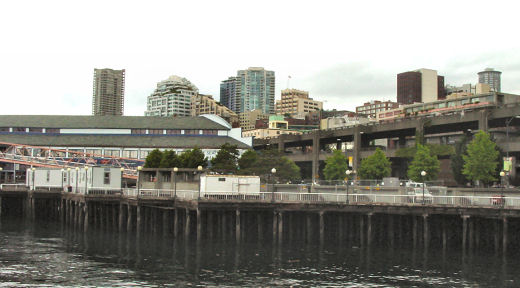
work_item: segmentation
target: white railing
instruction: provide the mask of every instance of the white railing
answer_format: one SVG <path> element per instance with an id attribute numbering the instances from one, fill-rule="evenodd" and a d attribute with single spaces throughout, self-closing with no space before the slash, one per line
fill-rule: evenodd
<path id="1" fill-rule="evenodd" d="M 28 189 L 29 188 L 25 185 L 27 184 L 0 184 L 0 190 L 13 191 L 27 191 Z"/>
<path id="2" fill-rule="evenodd" d="M 87 194 L 90 195 L 121 195 L 121 189 L 117 188 L 113 188 L 95 187 L 89 187 L 87 190 Z"/>
<path id="3" fill-rule="evenodd" d="M 30 187 L 30 190 L 39 190 L 52 191 L 56 191 L 60 192 L 64 190 L 64 187 L 61 185 L 43 185 L 39 184 L 41 185 L 35 185 Z"/>

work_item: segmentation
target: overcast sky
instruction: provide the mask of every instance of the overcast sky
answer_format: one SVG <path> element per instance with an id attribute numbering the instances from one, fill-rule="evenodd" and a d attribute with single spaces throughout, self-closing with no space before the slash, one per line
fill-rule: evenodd
<path id="1" fill-rule="evenodd" d="M 502 91 L 520 94 L 520 25 L 518 20 L 519 8 L 513 1 L 396 1 L 243 1 L 64 1 L 2 1 L 0 5 L 0 114 L 68 114 L 87 115 L 92 114 L 93 68 L 126 69 L 125 115 L 144 115 L 147 96 L 152 93 L 158 82 L 172 75 L 185 77 L 198 87 L 201 93 L 214 95 L 218 100 L 220 81 L 254 65 L 276 72 L 276 98 L 280 99 L 280 90 L 287 87 L 308 90 L 312 98 L 323 101 L 325 109 L 353 109 L 369 100 L 396 100 L 396 73 L 422 68 L 434 69 L 445 76 L 445 84 L 458 85 L 478 82 L 477 73 L 490 66 L 502 72 Z"/>

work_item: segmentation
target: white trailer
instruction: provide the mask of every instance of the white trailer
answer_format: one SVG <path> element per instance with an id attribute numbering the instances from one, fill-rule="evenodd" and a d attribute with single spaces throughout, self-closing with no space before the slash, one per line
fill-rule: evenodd
<path id="1" fill-rule="evenodd" d="M 62 169 L 39 167 L 32 169 L 27 169 L 26 180 L 26 184 L 31 190 L 38 189 L 44 189 L 65 191 L 79 193 L 92 192 L 98 190 L 121 190 L 122 173 L 120 168 L 106 167 L 89 167 L 89 169 L 80 168 L 76 169 Z"/>
<path id="2" fill-rule="evenodd" d="M 225 194 L 234 195 L 249 195 L 260 196 L 260 180 L 259 176 L 251 176 L 229 175 L 202 175 L 200 178 L 200 189 L 201 197 L 212 195 L 221 195 Z"/>

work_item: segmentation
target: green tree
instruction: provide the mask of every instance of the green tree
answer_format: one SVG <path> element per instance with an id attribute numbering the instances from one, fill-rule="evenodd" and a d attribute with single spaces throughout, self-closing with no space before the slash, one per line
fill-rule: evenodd
<path id="1" fill-rule="evenodd" d="M 455 181 L 460 185 L 464 185 L 469 181 L 463 173 L 462 174 L 464 164 L 463 155 L 466 154 L 467 148 L 468 138 L 465 134 L 462 139 L 455 144 L 455 153 L 451 157 L 451 168 Z"/>
<path id="2" fill-rule="evenodd" d="M 358 170 L 358 174 L 360 178 L 365 179 L 381 179 L 387 177 L 391 174 L 391 163 L 384 153 L 380 148 L 376 148 L 376 150 L 374 154 L 362 160 L 360 167 Z"/>
<path id="3" fill-rule="evenodd" d="M 281 152 L 276 149 L 269 149 L 267 150 L 263 150 L 258 153 L 258 159 L 256 163 L 252 168 L 254 174 L 259 176 L 265 180 L 272 175 L 271 172 L 272 168 L 276 168 L 276 173 L 274 176 L 278 181 L 283 183 L 291 181 L 299 181 L 301 178 L 300 172 L 300 168 L 291 160 L 284 156 L 282 152 Z"/>
<path id="4" fill-rule="evenodd" d="M 181 162 L 178 155 L 172 150 L 167 150 L 162 153 L 162 156 L 159 167 L 162 168 L 166 168 L 181 167 Z"/>
<path id="5" fill-rule="evenodd" d="M 326 180 L 343 180 L 346 176 L 345 172 L 348 168 L 348 161 L 347 157 L 343 154 L 341 150 L 334 150 L 333 155 L 327 158 L 325 162 L 326 164 L 323 172 Z"/>
<path id="6" fill-rule="evenodd" d="M 259 158 L 258 153 L 253 150 L 250 149 L 243 153 L 239 159 L 238 160 L 239 174 L 246 175 L 252 175 L 255 173 L 255 169 Z"/>
<path id="7" fill-rule="evenodd" d="M 436 179 L 440 169 L 440 163 L 436 156 L 431 154 L 430 150 L 426 145 L 417 144 L 417 150 L 413 159 L 408 168 L 408 178 L 418 182 L 429 181 Z M 426 172 L 424 178 L 421 174 L 422 170 Z"/>
<path id="8" fill-rule="evenodd" d="M 474 137 L 474 138 L 467 146 L 467 154 L 463 155 L 464 164 L 462 173 L 470 180 L 477 181 L 487 184 L 493 181 L 497 180 L 496 175 L 496 169 L 499 164 L 499 152 L 497 149 L 496 145 L 490 138 L 489 134 L 483 131 L 479 131 Z"/>
<path id="9" fill-rule="evenodd" d="M 151 151 L 146 158 L 144 166 L 146 168 L 159 168 L 163 157 L 163 153 L 157 149 L 155 149 Z"/>
<path id="10" fill-rule="evenodd" d="M 237 149 L 237 145 L 232 145 L 228 143 L 224 143 L 226 144 L 221 145 L 220 149 L 215 157 L 211 161 L 212 166 L 212 170 L 216 171 L 225 172 L 231 172 L 233 173 L 237 171 L 237 162 L 239 153 Z"/>
<path id="11" fill-rule="evenodd" d="M 194 149 L 189 149 L 183 152 L 179 157 L 181 165 L 184 168 L 196 168 L 199 166 L 206 167 L 208 163 L 208 159 L 205 156 L 201 149 L 197 147 L 192 148 Z"/>

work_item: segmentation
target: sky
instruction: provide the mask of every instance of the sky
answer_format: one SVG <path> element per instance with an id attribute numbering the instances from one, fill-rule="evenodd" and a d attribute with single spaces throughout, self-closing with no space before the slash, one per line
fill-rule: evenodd
<path id="1" fill-rule="evenodd" d="M 520 44 L 518 14 L 520 4 L 515 1 L 398 1 L 291 1 L 225 1 L 52 1 L 0 1 L 0 115 L 90 115 L 92 111 L 93 75 L 94 68 L 126 69 L 124 115 L 145 115 L 146 99 L 154 90 L 158 82 L 174 75 L 185 77 L 198 87 L 200 93 L 212 95 L 219 100 L 220 82 L 248 67 L 262 67 L 276 72 L 276 99 L 280 99 L 280 90 L 290 87 L 309 91 L 310 97 L 324 102 L 324 109 L 350 109 L 372 100 L 396 100 L 396 74 L 421 68 L 433 69 L 445 77 L 445 83 L 450 85 L 475 84 L 478 80 L 477 73 L 490 66 L 502 72 L 502 92 L 520 94 Z"/>

